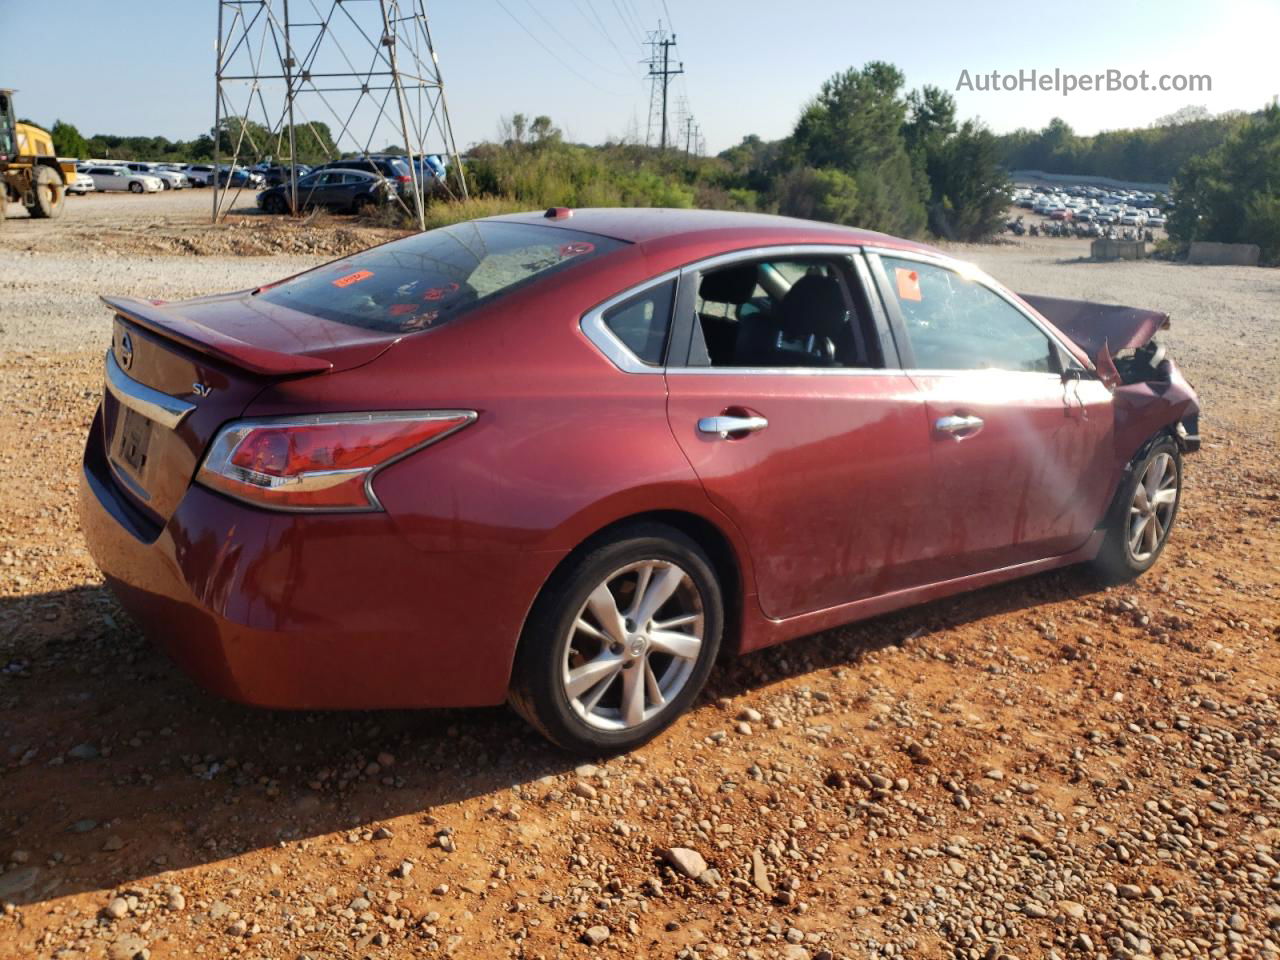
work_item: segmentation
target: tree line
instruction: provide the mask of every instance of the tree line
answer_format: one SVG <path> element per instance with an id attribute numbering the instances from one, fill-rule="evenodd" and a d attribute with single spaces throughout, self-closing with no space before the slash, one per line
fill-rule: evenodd
<path id="1" fill-rule="evenodd" d="M 203 134 L 190 140 L 172 140 L 157 136 L 123 136 L 101 133 L 85 138 L 74 125 L 58 120 L 49 128 L 57 155 L 82 159 L 118 159 L 156 162 L 195 163 L 212 161 L 215 150 L 214 133 Z M 239 117 L 223 118 L 216 133 L 218 157 L 226 161 L 240 145 L 239 155 L 254 161 L 269 157 L 288 160 L 288 128 L 274 136 L 261 124 Z M 302 163 L 319 163 L 338 155 L 331 132 L 324 122 L 296 125 L 294 133 L 298 159 Z"/>
<path id="2" fill-rule="evenodd" d="M 1204 154 L 1222 142 L 1246 122 L 1248 116 L 1240 111 L 1211 116 L 1205 107 L 1188 107 L 1155 121 L 1150 127 L 1104 131 L 1092 136 L 1078 134 L 1064 120 L 1055 117 L 1040 131 L 1021 129 L 996 137 L 999 161 L 1007 168 L 1013 170 L 1033 170 L 1061 174 L 1104 176 L 1124 180 L 1167 183 L 1193 158 Z"/>

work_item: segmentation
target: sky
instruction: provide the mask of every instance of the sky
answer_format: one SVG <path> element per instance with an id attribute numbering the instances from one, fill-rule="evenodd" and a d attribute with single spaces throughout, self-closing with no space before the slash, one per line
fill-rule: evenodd
<path id="1" fill-rule="evenodd" d="M 497 136 L 502 116 L 548 114 L 570 139 L 587 142 L 646 135 L 650 96 L 644 36 L 661 25 L 677 36 L 673 56 L 685 71 L 671 83 L 672 126 L 682 97 L 713 154 L 754 133 L 768 140 L 789 134 L 803 105 L 832 73 L 879 58 L 903 70 L 908 89 L 930 83 L 954 93 L 961 118 L 979 118 L 997 132 L 1044 125 L 1058 115 L 1082 133 L 1127 126 L 1142 126 L 1185 105 L 1203 105 L 1212 112 L 1258 109 L 1280 93 L 1274 46 L 1280 34 L 1280 0 L 1178 1 L 1140 4 L 1075 0 L 1060 7 L 1022 2 L 916 0 L 908 4 L 841 0 L 425 0 L 458 148 Z M 60 118 L 86 134 L 111 133 L 188 139 L 208 130 L 213 123 L 215 46 L 218 0 L 171 0 L 135 8 L 146 16 L 107 16 L 101 0 L 60 0 L 55 43 L 17 41 L 48 36 L 48 11 L 39 3 L 0 0 L 0 35 L 8 38 L 0 65 L 0 86 L 15 87 L 18 114 L 48 125 Z M 1148 71 L 1152 84 L 1163 74 L 1208 74 L 1211 92 L 1109 92 L 981 91 L 980 74 L 1057 70 L 1078 74 Z M 331 0 L 291 0 L 294 21 L 331 9 Z M 334 102 L 328 110 L 316 99 L 307 115 L 336 127 L 346 108 Z M 345 7 L 357 18 L 379 19 L 377 0 L 347 0 Z M 248 98 L 248 85 L 238 85 L 231 95 Z M 352 127 L 373 127 L 361 113 Z M 967 70 L 970 89 L 957 89 Z"/>

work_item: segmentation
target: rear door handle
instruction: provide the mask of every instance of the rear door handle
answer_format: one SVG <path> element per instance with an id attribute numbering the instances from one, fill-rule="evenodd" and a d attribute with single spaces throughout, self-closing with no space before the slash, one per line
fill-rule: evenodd
<path id="1" fill-rule="evenodd" d="M 934 426 L 937 432 L 950 436 L 956 440 L 960 440 L 973 435 L 980 431 L 984 425 L 984 421 L 979 417 L 971 415 L 947 415 L 936 420 Z"/>
<path id="2" fill-rule="evenodd" d="M 761 416 L 722 416 L 700 418 L 697 424 L 698 431 L 705 434 L 717 435 L 722 439 L 728 439 L 732 433 L 753 433 L 765 429 L 768 425 L 767 419 Z"/>

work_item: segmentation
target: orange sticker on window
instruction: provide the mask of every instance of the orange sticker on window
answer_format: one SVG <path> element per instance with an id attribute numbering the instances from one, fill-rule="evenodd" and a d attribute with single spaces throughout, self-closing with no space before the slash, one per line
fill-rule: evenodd
<path id="1" fill-rule="evenodd" d="M 411 303 L 400 303 L 389 306 L 387 311 L 390 316 L 401 316 L 414 313 L 419 309 L 419 305 Z"/>
<path id="2" fill-rule="evenodd" d="M 903 268 L 895 268 L 898 297 L 903 300 L 922 301 L 922 295 L 919 284 L 919 276 L 917 271 Z"/>
<path id="3" fill-rule="evenodd" d="M 451 282 L 441 287 L 434 287 L 427 290 L 421 298 L 426 301 L 431 301 L 440 300 L 455 293 L 460 289 L 457 282 Z"/>
<path id="4" fill-rule="evenodd" d="M 373 276 L 373 272 L 368 270 L 361 270 L 354 273 L 349 274 L 332 281 L 333 286 L 343 288 L 355 284 Z"/>

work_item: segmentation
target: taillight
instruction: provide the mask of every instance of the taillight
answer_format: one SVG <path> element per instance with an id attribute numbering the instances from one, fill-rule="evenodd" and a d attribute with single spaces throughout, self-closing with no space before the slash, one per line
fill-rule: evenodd
<path id="1" fill-rule="evenodd" d="M 218 432 L 198 472 L 197 481 L 207 487 L 255 505 L 278 510 L 365 511 L 381 509 L 369 481 L 383 467 L 468 425 L 478 416 L 472 411 L 437 411 L 333 414 L 234 421 Z"/>

